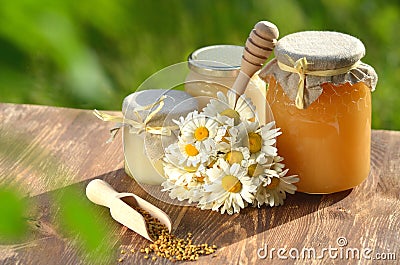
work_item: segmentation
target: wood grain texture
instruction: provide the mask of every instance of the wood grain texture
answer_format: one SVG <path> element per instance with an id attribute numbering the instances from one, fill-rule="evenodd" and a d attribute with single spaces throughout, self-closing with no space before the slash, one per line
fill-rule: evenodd
<path id="1" fill-rule="evenodd" d="M 32 229 L 32 236 L 26 242 L 15 242 L 15 244 L 0 245 L 0 264 L 87 264 L 72 240 L 61 235 L 60 224 L 57 221 L 60 209 L 53 199 L 70 187 L 80 189 L 82 198 L 85 197 L 85 185 L 93 178 L 103 179 L 119 192 L 132 192 L 147 200 L 167 213 L 173 222 L 172 229 L 177 236 L 185 236 L 189 232 L 193 233 L 193 242 L 207 242 L 219 245 L 216 258 L 211 256 L 201 257 L 196 264 L 398 264 L 400 262 L 400 131 L 372 131 L 371 171 L 367 180 L 352 190 L 326 195 L 293 194 L 287 198 L 284 206 L 260 209 L 248 207 L 239 214 L 228 217 L 212 211 L 202 211 L 194 207 L 170 205 L 151 196 L 123 171 L 123 153 L 120 138 L 108 145 L 105 142 L 108 138 L 109 124 L 103 123 L 92 115 L 90 111 L 43 106 L 0 104 L 0 185 L 17 185 L 27 200 L 37 205 L 37 210 L 32 212 L 32 219 L 36 220 Z M 397 261 L 329 259 L 327 252 L 324 259 L 291 259 L 279 260 L 275 250 L 273 260 L 269 257 L 260 260 L 256 250 L 268 244 L 268 248 L 285 248 L 288 251 L 294 247 L 301 251 L 303 247 L 314 248 L 320 254 L 322 249 L 330 246 L 339 250 L 348 248 L 372 248 L 372 255 L 376 253 L 396 252 Z M 111 243 L 116 256 L 104 261 L 104 264 L 116 264 L 121 249 L 139 249 L 149 242 L 111 219 L 107 208 L 92 204 L 93 207 L 100 211 L 98 218 L 92 222 L 103 221 L 116 237 Z M 146 264 L 150 262 L 137 252 L 125 256 L 123 264 Z M 338 237 L 345 237 L 348 242 L 346 247 L 340 248 L 337 243 Z M 170 264 L 171 262 L 159 259 L 154 264 Z"/>

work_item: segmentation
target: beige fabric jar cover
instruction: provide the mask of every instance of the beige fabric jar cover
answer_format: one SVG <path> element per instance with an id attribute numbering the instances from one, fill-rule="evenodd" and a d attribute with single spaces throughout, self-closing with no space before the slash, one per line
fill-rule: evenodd
<path id="1" fill-rule="evenodd" d="M 324 31 L 306 31 L 287 35 L 278 41 L 274 50 L 276 58 L 271 61 L 263 68 L 259 74 L 260 78 L 268 82 L 268 76 L 273 75 L 291 101 L 295 101 L 296 106 L 300 109 L 306 108 L 318 98 L 322 92 L 322 84 L 327 82 L 338 85 L 348 82 L 352 84 L 363 82 L 373 91 L 376 86 L 378 78 L 374 69 L 370 66 L 360 61 L 365 55 L 365 48 L 362 42 L 358 39 L 354 37 L 343 33 Z"/>

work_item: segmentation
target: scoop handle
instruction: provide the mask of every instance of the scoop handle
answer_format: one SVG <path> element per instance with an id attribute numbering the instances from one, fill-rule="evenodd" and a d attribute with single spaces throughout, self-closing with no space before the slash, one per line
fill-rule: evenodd
<path id="1" fill-rule="evenodd" d="M 279 32 L 277 27 L 273 23 L 266 21 L 259 21 L 255 26 L 246 42 L 241 64 L 241 69 L 232 87 L 232 88 L 239 96 L 243 94 L 251 77 L 259 70 L 261 69 L 262 65 L 267 59 L 270 55 L 272 51 L 275 46 L 276 41 L 279 36 Z"/>
<path id="2" fill-rule="evenodd" d="M 89 183 L 86 188 L 86 195 L 90 201 L 91 201 L 96 204 L 104 206 L 110 208 L 112 201 L 118 198 L 119 193 L 112 188 L 108 183 L 100 179 L 95 179 L 90 182 Z"/>

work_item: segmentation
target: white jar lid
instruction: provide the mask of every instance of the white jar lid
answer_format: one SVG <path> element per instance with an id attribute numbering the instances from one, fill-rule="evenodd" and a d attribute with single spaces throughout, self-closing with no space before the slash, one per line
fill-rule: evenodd
<path id="1" fill-rule="evenodd" d="M 164 107 L 147 123 L 152 126 L 176 125 L 171 119 L 178 119 L 182 116 L 186 116 L 190 112 L 196 110 L 198 107 L 198 103 L 197 99 L 182 91 L 170 89 L 171 90 L 163 89 L 149 89 L 147 90 L 137 91 L 127 96 L 124 100 L 122 106 L 122 112 L 125 118 L 138 121 L 138 114 L 142 120 L 146 119 L 148 114 L 156 108 L 154 106 L 152 109 L 136 111 L 139 108 L 153 104 L 159 100 L 163 96 L 167 96 L 164 101 Z"/>
<path id="2" fill-rule="evenodd" d="M 189 68 L 193 71 L 203 75 L 209 76 L 220 77 L 236 77 L 240 70 L 241 61 L 244 48 L 242 46 L 230 45 L 214 45 L 201 48 L 197 50 L 190 54 L 188 58 L 188 62 Z"/>

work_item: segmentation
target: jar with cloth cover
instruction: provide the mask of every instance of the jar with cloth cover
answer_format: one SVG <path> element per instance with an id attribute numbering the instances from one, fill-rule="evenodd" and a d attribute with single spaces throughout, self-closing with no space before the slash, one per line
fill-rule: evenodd
<path id="1" fill-rule="evenodd" d="M 282 134 L 277 140 L 277 147 L 291 173 L 299 176 L 298 190 L 307 193 L 331 193 L 350 189 L 361 183 L 369 175 L 370 161 L 371 129 L 371 92 L 375 89 L 377 82 L 377 75 L 374 69 L 361 61 L 365 54 L 365 47 L 359 39 L 343 33 L 324 31 L 307 31 L 287 35 L 278 41 L 274 50 L 275 58 L 262 69 L 259 76 L 268 83 L 267 100 L 273 112 L 277 127 L 281 128 Z"/>

